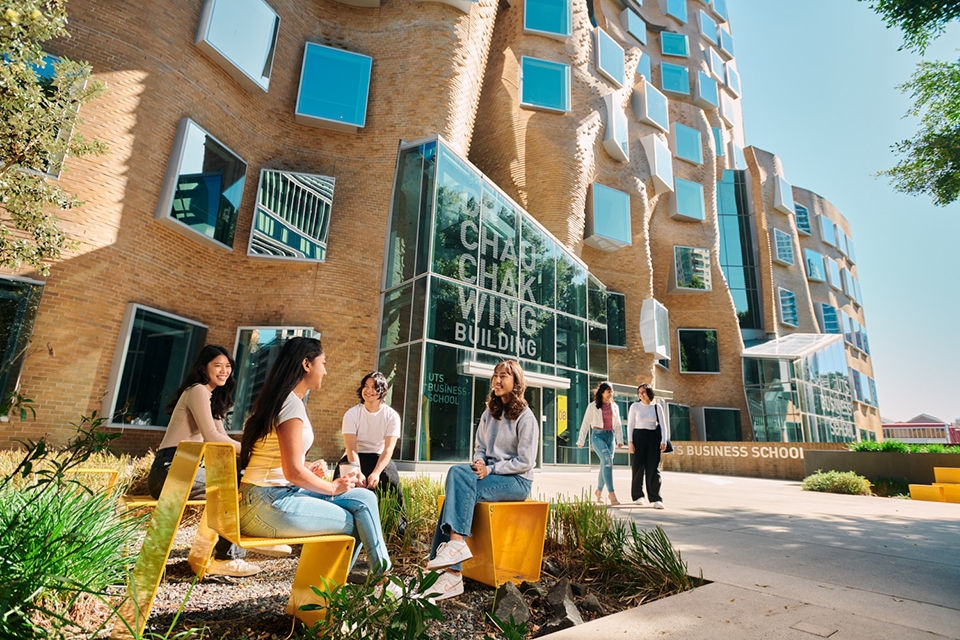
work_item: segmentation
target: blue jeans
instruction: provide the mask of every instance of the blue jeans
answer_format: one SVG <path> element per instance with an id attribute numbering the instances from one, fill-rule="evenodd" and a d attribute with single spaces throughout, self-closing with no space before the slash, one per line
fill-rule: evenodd
<path id="1" fill-rule="evenodd" d="M 614 444 L 614 436 L 613 431 L 592 428 L 592 439 L 593 447 L 599 458 L 600 466 L 598 477 L 598 491 L 604 490 L 604 485 L 610 493 L 615 492 L 613 484 L 613 466 Z"/>
<path id="2" fill-rule="evenodd" d="M 471 536 L 474 508 L 478 502 L 522 501 L 529 497 L 532 485 L 531 481 L 519 475 L 503 475 L 491 474 L 480 480 L 469 464 L 451 466 L 447 474 L 445 486 L 445 498 L 435 531 L 430 555 L 431 559 L 435 557 L 440 544 L 449 541 L 451 531 L 466 536 Z M 458 563 L 449 568 L 459 571 L 462 565 Z"/>
<path id="3" fill-rule="evenodd" d="M 355 564 L 361 546 L 366 546 L 370 568 L 375 573 L 386 573 L 392 565 L 383 537 L 377 498 L 372 491 L 358 487 L 336 496 L 328 496 L 293 486 L 265 487 L 242 483 L 240 506 L 240 530 L 245 535 L 264 537 L 290 537 L 331 534 L 350 534 L 357 540 L 351 566 Z"/>

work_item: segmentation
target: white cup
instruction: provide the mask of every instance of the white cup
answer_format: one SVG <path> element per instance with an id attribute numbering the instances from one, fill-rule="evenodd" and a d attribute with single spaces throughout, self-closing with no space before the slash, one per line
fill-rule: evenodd
<path id="1" fill-rule="evenodd" d="M 348 477 L 352 475 L 359 476 L 360 472 L 360 466 L 358 462 L 348 462 L 350 461 L 340 463 L 339 468 L 339 473 L 340 477 Z"/>

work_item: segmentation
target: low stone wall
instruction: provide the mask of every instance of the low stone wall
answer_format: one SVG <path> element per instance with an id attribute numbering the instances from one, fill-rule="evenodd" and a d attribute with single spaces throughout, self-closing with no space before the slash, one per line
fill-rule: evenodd
<path id="1" fill-rule="evenodd" d="M 846 472 L 851 471 L 866 478 L 872 482 L 883 480 L 898 480 L 915 484 L 930 484 L 934 482 L 934 467 L 953 467 L 960 468 L 960 454 L 952 453 L 921 453 L 833 451 L 816 452 L 805 460 L 806 474 L 810 475 L 817 470 Z"/>
<path id="2" fill-rule="evenodd" d="M 661 456 L 663 470 L 776 479 L 801 480 L 808 475 L 805 471 L 805 452 L 812 450 L 832 450 L 845 449 L 846 445 L 842 443 L 778 442 L 712 442 L 679 441 L 673 442 L 674 452 Z"/>

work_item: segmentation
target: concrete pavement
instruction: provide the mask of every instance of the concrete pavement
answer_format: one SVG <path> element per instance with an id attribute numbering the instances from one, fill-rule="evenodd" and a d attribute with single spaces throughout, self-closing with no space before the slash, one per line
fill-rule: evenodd
<path id="1" fill-rule="evenodd" d="M 618 516 L 636 521 L 642 529 L 660 525 L 686 562 L 691 576 L 701 573 L 711 584 L 551 635 L 551 640 L 713 639 L 851 640 L 960 638 L 960 505 L 801 491 L 800 482 L 665 472 L 662 492 L 666 510 L 629 506 L 610 508 Z M 597 471 L 541 471 L 537 473 L 533 493 L 542 499 L 593 493 Z M 629 499 L 629 470 L 615 470 L 615 482 L 620 500 Z"/>

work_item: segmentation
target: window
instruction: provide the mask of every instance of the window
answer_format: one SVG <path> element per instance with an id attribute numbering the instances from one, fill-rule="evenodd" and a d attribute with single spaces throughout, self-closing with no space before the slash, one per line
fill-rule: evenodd
<path id="1" fill-rule="evenodd" d="M 794 265 L 794 259 L 792 239 L 791 235 L 779 229 L 774 229 L 775 253 L 775 260 L 783 264 L 790 265 Z"/>
<path id="2" fill-rule="evenodd" d="M 698 71 L 695 77 L 695 89 L 694 100 L 697 104 L 705 109 L 717 108 L 720 102 L 718 86 L 716 80 L 712 79 L 708 74 Z"/>
<path id="3" fill-rule="evenodd" d="M 686 23 L 688 18 L 687 13 L 687 5 L 686 0 L 666 0 L 667 12 L 666 10 L 667 15 L 674 17 L 677 20 L 682 23 Z"/>
<path id="4" fill-rule="evenodd" d="M 731 92 L 737 96 L 741 96 L 741 81 L 740 76 L 732 62 L 726 64 L 726 83 Z"/>
<path id="5" fill-rule="evenodd" d="M 651 68 L 651 62 L 649 54 L 642 52 L 636 68 L 636 75 L 643 78 L 648 85 L 652 81 Z"/>
<path id="6" fill-rule="evenodd" d="M 827 269 L 828 282 L 835 290 L 842 290 L 842 284 L 839 267 L 836 261 L 828 257 L 825 257 L 825 262 Z"/>
<path id="7" fill-rule="evenodd" d="M 587 202 L 585 243 L 598 249 L 606 251 L 613 251 L 632 244 L 630 201 L 629 194 L 594 182 L 591 186 L 591 194 Z"/>
<path id="8" fill-rule="evenodd" d="M 607 293 L 607 343 L 611 346 L 618 346 L 622 347 L 626 346 L 626 325 L 625 302 L 625 294 L 609 291 Z"/>
<path id="9" fill-rule="evenodd" d="M 70 87 L 58 88 L 54 83 L 56 72 L 56 67 L 62 60 L 58 57 L 44 53 L 40 64 L 33 65 L 33 70 L 36 74 L 40 88 L 44 97 L 51 101 L 64 100 L 63 96 L 57 97 L 61 90 L 69 95 L 84 89 L 85 82 L 73 82 Z M 66 153 L 66 148 L 61 148 L 42 160 L 32 163 L 34 168 L 57 180 L 61 174 Z M 72 136 L 72 132 L 76 119 L 78 106 L 67 107 L 61 126 L 56 127 L 53 137 L 58 145 Z"/>
<path id="10" fill-rule="evenodd" d="M 6 400 L 16 388 L 21 367 L 32 332 L 37 310 L 43 290 L 43 283 L 20 278 L 0 277 L 0 345 L 3 349 L 0 355 L 0 400 Z"/>
<path id="11" fill-rule="evenodd" d="M 266 327 L 239 327 L 237 334 L 237 342 L 234 350 L 236 365 L 234 373 L 236 379 L 235 404 L 229 415 L 227 429 L 240 431 L 264 382 L 266 376 L 275 362 L 284 343 L 294 337 L 312 337 L 319 338 L 320 334 L 311 327 Z"/>
<path id="12" fill-rule="evenodd" d="M 856 262 L 854 243 L 851 237 L 847 237 L 847 257 L 851 264 L 855 264 Z"/>
<path id="13" fill-rule="evenodd" d="M 675 152 L 677 157 L 694 163 L 700 166 L 703 162 L 703 154 L 700 130 L 683 125 L 679 123 L 674 123 L 674 142 Z"/>
<path id="14" fill-rule="evenodd" d="M 733 38 L 730 32 L 724 27 L 719 28 L 720 45 L 721 51 L 725 53 L 729 56 L 734 56 L 734 47 Z"/>
<path id="15" fill-rule="evenodd" d="M 647 298 L 642 301 L 640 324 L 640 333 L 645 352 L 654 354 L 658 359 L 667 361 L 671 358 L 669 324 L 669 312 L 665 306 L 653 298 Z"/>
<path id="16" fill-rule="evenodd" d="M 571 34 L 571 11 L 570 0 L 525 0 L 524 9 L 524 31 L 556 37 L 565 38 Z"/>
<path id="17" fill-rule="evenodd" d="M 620 92 L 614 92 L 605 94 L 603 99 L 607 114 L 604 132 L 604 150 L 614 159 L 621 162 L 629 162 L 629 144 L 626 114 L 622 106 L 622 96 Z"/>
<path id="18" fill-rule="evenodd" d="M 721 19 L 725 21 L 728 19 L 727 11 L 726 0 L 713 0 L 713 4 L 714 10 Z"/>
<path id="19" fill-rule="evenodd" d="M 834 225 L 832 221 L 825 216 L 819 216 L 820 224 L 821 238 L 823 242 L 831 246 L 837 247 L 837 239 Z"/>
<path id="20" fill-rule="evenodd" d="M 798 326 L 798 317 L 795 294 L 791 291 L 783 288 L 779 288 L 779 302 L 781 323 L 794 327 Z"/>
<path id="21" fill-rule="evenodd" d="M 846 256 L 847 250 L 847 237 L 845 233 L 838 226 L 836 229 L 837 243 L 837 247 L 841 254 Z"/>
<path id="22" fill-rule="evenodd" d="M 714 138 L 716 153 L 717 157 L 724 157 L 725 153 L 725 145 L 724 138 L 723 129 L 718 127 L 712 127 L 712 130 Z"/>
<path id="23" fill-rule="evenodd" d="M 739 121 L 739 103 L 735 100 L 726 92 L 719 92 L 720 104 L 719 113 L 724 123 L 734 128 Z"/>
<path id="24" fill-rule="evenodd" d="M 661 54 L 682 57 L 688 57 L 690 52 L 688 39 L 685 34 L 664 31 L 660 34 L 661 42 Z"/>
<path id="25" fill-rule="evenodd" d="M 690 90 L 689 72 L 686 66 L 667 63 L 661 63 L 661 86 L 664 91 L 685 95 L 690 95 Z"/>
<path id="26" fill-rule="evenodd" d="M 642 88 L 633 92 L 632 99 L 632 104 L 635 116 L 638 120 L 657 127 L 664 132 L 669 132 L 669 120 L 668 99 L 649 82 L 645 82 Z"/>
<path id="27" fill-rule="evenodd" d="M 621 23 L 628 33 L 632 36 L 639 42 L 644 45 L 647 43 L 646 28 L 646 23 L 636 12 L 629 8 L 625 8 L 621 13 Z"/>
<path id="28" fill-rule="evenodd" d="M 842 290 L 845 294 L 852 298 L 853 296 L 853 292 L 852 277 L 849 271 L 845 268 L 841 268 L 840 270 Z"/>
<path id="29" fill-rule="evenodd" d="M 656 193 L 673 190 L 674 181 L 672 163 L 673 165 L 672 155 L 666 143 L 656 134 L 652 134 L 641 139 L 641 143 L 645 151 Z"/>
<path id="30" fill-rule="evenodd" d="M 746 170 L 747 166 L 743 147 L 733 142 L 731 145 L 734 162 L 734 168 L 738 170 Z"/>
<path id="31" fill-rule="evenodd" d="M 690 413 L 690 406 L 667 402 L 667 416 L 670 426 L 671 439 L 677 441 L 688 441 L 692 439 L 690 426 L 691 422 Z"/>
<path id="32" fill-rule="evenodd" d="M 570 70 L 568 65 L 529 57 L 521 57 L 521 106 L 565 112 L 570 110 Z"/>
<path id="33" fill-rule="evenodd" d="M 705 203 L 703 185 L 699 183 L 676 177 L 675 182 L 675 195 L 673 199 L 674 209 L 671 213 L 671 217 L 679 218 L 694 221 L 702 221 L 705 217 Z"/>
<path id="34" fill-rule="evenodd" d="M 702 9 L 699 13 L 700 33 L 704 39 L 713 44 L 717 44 L 718 40 L 718 30 L 716 21 L 705 12 Z"/>
<path id="35" fill-rule="evenodd" d="M 821 332 L 827 334 L 838 334 L 842 333 L 839 315 L 836 307 L 825 303 L 817 303 L 817 314 Z"/>
<path id="36" fill-rule="evenodd" d="M 246 163 L 216 139 L 188 118 L 182 118 L 179 123 L 155 215 L 161 221 L 170 222 L 179 230 L 189 229 L 200 239 L 206 239 L 216 246 L 232 248 L 236 230 L 238 213 L 244 186 Z"/>
<path id="37" fill-rule="evenodd" d="M 704 291 L 712 291 L 710 249 L 682 246 L 674 246 L 676 284 L 677 288 Z"/>
<path id="38" fill-rule="evenodd" d="M 826 276 L 823 257 L 820 253 L 809 249 L 804 249 L 804 253 L 807 277 L 808 280 L 817 281 L 822 282 L 826 280 Z"/>
<path id="39" fill-rule="evenodd" d="M 295 111 L 296 120 L 302 124 L 328 128 L 340 131 L 353 132 L 365 126 L 372 65 L 372 57 L 318 44 L 307 42 L 305 48 Z"/>
<path id="40" fill-rule="evenodd" d="M 206 326 L 175 315 L 131 303 L 127 306 L 120 332 L 119 358 L 114 361 L 103 413 L 108 416 L 112 424 L 165 427 L 170 419 L 165 409 L 205 340 L 207 332 Z"/>
<path id="41" fill-rule="evenodd" d="M 678 329 L 678 339 L 680 350 L 680 373 L 719 373 L 720 369 L 718 345 L 718 334 L 716 330 L 710 329 Z"/>
<path id="42" fill-rule="evenodd" d="M 806 235 L 811 235 L 811 229 L 808 209 L 801 205 L 794 203 L 796 225 L 798 230 L 797 231 Z"/>
<path id="43" fill-rule="evenodd" d="M 708 50 L 708 61 L 711 73 L 716 79 L 722 81 L 725 77 L 725 64 L 723 59 L 714 48 L 710 47 Z"/>
<path id="44" fill-rule="evenodd" d="M 742 436 L 740 410 L 725 408 L 703 407 L 703 422 L 706 441 L 739 442 L 743 440 Z"/>
<path id="45" fill-rule="evenodd" d="M 302 260 L 325 261 L 328 231 L 334 191 L 334 177 L 264 169 L 261 172 L 253 224 L 247 255 Z"/>
<path id="46" fill-rule="evenodd" d="M 596 49 L 596 67 L 599 73 L 619 87 L 623 86 L 625 75 L 624 49 L 602 29 L 597 28 L 595 41 Z"/>
<path id="47" fill-rule="evenodd" d="M 774 209 L 788 215 L 794 213 L 794 203 L 792 193 L 792 186 L 783 177 L 775 176 L 774 189 Z"/>
<path id="48" fill-rule="evenodd" d="M 207 0 L 204 5 L 196 38 L 196 45 L 209 56 L 231 76 L 246 87 L 268 91 L 278 34 L 280 19 L 276 12 L 263 0 Z"/>

